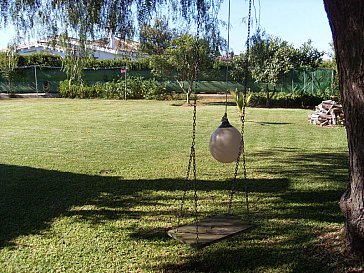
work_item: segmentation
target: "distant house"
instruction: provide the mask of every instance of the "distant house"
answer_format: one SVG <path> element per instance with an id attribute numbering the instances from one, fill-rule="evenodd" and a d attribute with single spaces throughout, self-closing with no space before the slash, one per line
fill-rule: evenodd
<path id="1" fill-rule="evenodd" d="M 127 58 L 133 60 L 143 58 L 146 54 L 142 54 L 139 50 L 139 43 L 134 41 L 128 40 L 123 40 L 119 39 L 112 35 L 108 38 L 100 39 L 89 42 L 88 47 L 91 51 L 94 57 L 94 58 L 102 60 L 111 59 L 123 59 Z M 59 42 L 50 40 L 39 40 L 37 41 L 18 45 L 17 50 L 20 55 L 26 55 L 40 52 L 44 52 L 65 57 L 66 47 L 61 46 Z M 67 44 L 67 47 L 70 47 L 76 50 L 79 46 L 79 42 L 77 39 L 71 38 Z"/>

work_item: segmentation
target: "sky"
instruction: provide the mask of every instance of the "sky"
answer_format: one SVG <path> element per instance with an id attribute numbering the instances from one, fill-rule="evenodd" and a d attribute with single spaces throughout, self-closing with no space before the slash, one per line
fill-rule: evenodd
<path id="1" fill-rule="evenodd" d="M 292 44 L 296 49 L 309 39 L 311 39 L 314 47 L 321 51 L 327 52 L 331 51 L 329 44 L 332 40 L 331 32 L 322 0 L 254 0 L 255 3 L 252 10 L 252 33 L 256 30 L 258 26 L 268 34 L 278 37 Z M 247 32 L 247 28 L 246 19 L 248 15 L 248 0 L 231 0 L 230 49 L 237 54 L 244 51 Z M 5 48 L 14 35 L 14 31 L 10 26 L 5 29 L 0 29 L 0 49 Z M 219 16 L 222 20 L 227 21 L 228 15 L 228 0 L 225 0 L 220 11 Z M 222 29 L 222 35 L 227 39 L 227 31 Z"/>
<path id="2" fill-rule="evenodd" d="M 311 39 L 314 47 L 321 51 L 327 52 L 331 50 L 329 43 L 332 41 L 332 37 L 330 28 L 322 0 L 256 0 L 252 10 L 252 33 L 256 30 L 258 26 L 268 34 L 278 37 L 292 44 L 296 48 L 300 47 L 303 43 Z M 237 53 L 244 51 L 247 31 L 247 26 L 246 19 L 243 23 L 243 18 L 247 18 L 248 12 L 248 1 L 244 0 L 231 0 L 230 49 Z M 223 19 L 225 14 L 226 22 L 228 17 L 228 1 L 226 0 L 221 8 L 219 16 Z"/>

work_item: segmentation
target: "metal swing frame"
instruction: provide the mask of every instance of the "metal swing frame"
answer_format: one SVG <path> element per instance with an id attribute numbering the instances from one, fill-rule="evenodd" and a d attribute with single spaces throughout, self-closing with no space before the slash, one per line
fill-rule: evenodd
<path id="1" fill-rule="evenodd" d="M 247 60 L 245 64 L 245 70 L 243 95 L 244 101 L 241 116 L 241 140 L 239 152 L 235 165 L 234 178 L 232 179 L 227 212 L 226 214 L 218 215 L 200 220 L 198 218 L 198 198 L 197 191 L 195 142 L 196 134 L 197 101 L 196 90 L 194 93 L 193 117 L 192 134 L 192 141 L 189 160 L 186 177 L 186 181 L 190 181 L 191 167 L 193 175 L 194 207 L 195 223 L 181 226 L 181 219 L 183 216 L 183 209 L 185 204 L 187 192 L 187 185 L 184 190 L 181 201 L 181 205 L 177 217 L 177 228 L 168 231 L 168 235 L 176 240 L 189 245 L 194 248 L 198 249 L 239 234 L 251 229 L 254 225 L 250 220 L 249 203 L 249 198 L 247 184 L 247 178 L 244 137 L 245 127 L 245 113 L 247 89 L 248 68 L 250 31 L 251 10 L 252 0 L 249 0 L 248 27 L 248 32 L 246 45 L 247 47 Z M 248 222 L 243 222 L 240 217 L 232 214 L 232 206 L 234 195 L 236 191 L 237 178 L 241 161 L 243 165 L 243 178 L 245 194 L 245 201 L 246 211 Z M 230 9 L 230 0 L 229 0 L 228 27 L 228 52 L 229 50 Z M 227 108 L 228 102 L 227 100 L 228 88 L 226 88 L 225 97 L 225 112 L 224 117 L 227 117 Z M 198 62 L 196 62 L 195 71 L 195 83 L 197 82 Z M 228 81 L 228 67 L 226 73 L 226 85 Z M 200 23 L 198 21 L 197 31 L 199 31 Z"/>

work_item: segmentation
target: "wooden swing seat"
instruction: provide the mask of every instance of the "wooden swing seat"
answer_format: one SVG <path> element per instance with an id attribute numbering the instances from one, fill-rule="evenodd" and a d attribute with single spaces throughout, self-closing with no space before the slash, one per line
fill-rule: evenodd
<path id="1" fill-rule="evenodd" d="M 194 248 L 202 248 L 211 244 L 228 238 L 239 234 L 251 229 L 254 225 L 250 223 L 244 222 L 236 216 L 232 215 L 219 215 L 204 219 L 192 224 L 181 226 L 177 228 L 168 231 L 168 235 L 176 240 L 186 244 Z"/>

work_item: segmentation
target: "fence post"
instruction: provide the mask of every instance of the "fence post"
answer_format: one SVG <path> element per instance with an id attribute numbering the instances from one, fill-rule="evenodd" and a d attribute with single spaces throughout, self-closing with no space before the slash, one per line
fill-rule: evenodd
<path id="1" fill-rule="evenodd" d="M 38 89 L 37 74 L 36 65 L 34 65 L 34 69 L 35 83 L 35 87 L 37 95 L 38 95 Z"/>
<path id="2" fill-rule="evenodd" d="M 304 87 L 303 90 L 305 94 L 306 92 L 306 71 L 304 68 Z"/>

